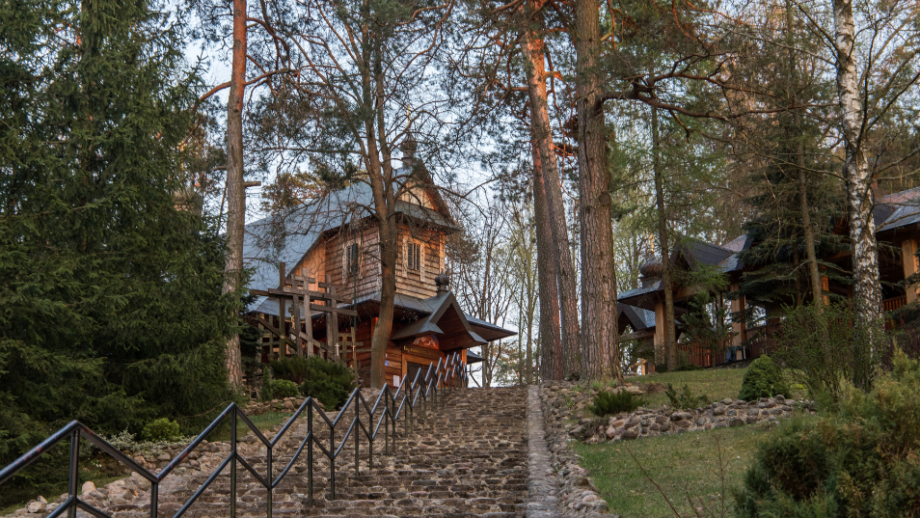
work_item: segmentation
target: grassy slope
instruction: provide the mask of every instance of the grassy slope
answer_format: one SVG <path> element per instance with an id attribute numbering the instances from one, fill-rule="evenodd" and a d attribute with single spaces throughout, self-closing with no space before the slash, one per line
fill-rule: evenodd
<path id="1" fill-rule="evenodd" d="M 768 432 L 758 427 L 751 426 L 705 432 L 688 433 L 641 440 L 594 445 L 576 444 L 576 452 L 583 457 L 582 466 L 589 470 L 592 478 L 612 512 L 633 518 L 657 518 L 674 515 L 663 496 L 646 477 L 631 456 L 630 451 L 676 507 L 682 516 L 693 516 L 687 500 L 688 494 L 696 500 L 702 496 L 708 508 L 718 509 L 725 494 L 725 504 L 731 506 L 731 487 L 740 484 L 756 445 Z M 725 478 L 724 491 L 719 459 L 720 449 Z"/>
<path id="2" fill-rule="evenodd" d="M 737 398 L 740 390 L 742 379 L 748 369 L 713 369 L 711 370 L 703 370 L 654 374 L 647 376 L 630 378 L 626 381 L 633 382 L 672 384 L 676 390 L 680 390 L 684 385 L 688 385 L 695 395 L 706 395 L 710 401 L 718 401 L 727 397 Z M 669 403 L 663 392 L 646 397 L 648 402 L 653 408 Z"/>
<path id="3" fill-rule="evenodd" d="M 697 501 L 702 496 L 708 508 L 719 508 L 724 493 L 726 505 L 730 506 L 731 487 L 740 484 L 756 445 L 768 432 L 756 426 L 690 433 L 595 445 L 575 444 L 576 452 L 583 457 L 582 465 L 589 471 L 602 496 L 608 503 L 612 512 L 632 518 L 675 516 L 664 497 L 646 477 L 631 456 L 630 450 L 683 516 L 693 515 L 687 500 L 689 494 Z M 632 382 L 673 384 L 679 391 L 686 383 L 695 395 L 706 395 L 711 402 L 729 397 L 737 398 L 746 369 L 716 369 L 658 374 L 628 379 Z M 668 402 L 664 392 L 645 397 L 650 407 L 658 407 Z M 719 454 L 721 448 L 723 470 L 720 469 Z M 723 491 L 723 472 L 725 487 Z"/>

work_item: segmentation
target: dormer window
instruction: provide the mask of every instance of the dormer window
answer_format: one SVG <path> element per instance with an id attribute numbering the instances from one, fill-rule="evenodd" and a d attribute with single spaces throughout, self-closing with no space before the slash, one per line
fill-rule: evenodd
<path id="1" fill-rule="evenodd" d="M 420 252 L 421 248 L 419 244 L 411 242 L 407 244 L 407 269 L 413 271 L 419 271 L 421 267 L 421 256 Z"/>
<path id="2" fill-rule="evenodd" d="M 352 243 L 346 247 L 346 253 L 347 275 L 354 275 L 358 273 L 358 243 Z"/>

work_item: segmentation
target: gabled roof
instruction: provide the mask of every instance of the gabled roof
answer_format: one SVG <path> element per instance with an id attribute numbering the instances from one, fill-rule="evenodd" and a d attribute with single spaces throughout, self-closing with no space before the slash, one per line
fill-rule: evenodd
<path id="1" fill-rule="evenodd" d="M 733 252 L 728 249 L 696 239 L 692 238 L 684 241 L 677 246 L 676 251 L 683 254 L 692 270 L 698 270 L 702 265 L 709 266 L 717 266 L 731 256 Z"/>
<path id="2" fill-rule="evenodd" d="M 620 303 L 618 306 L 618 314 L 626 317 L 635 332 L 642 331 L 655 327 L 655 313 L 651 311 L 631 305 Z"/>
<path id="3" fill-rule="evenodd" d="M 427 305 L 435 309 L 432 313 L 397 331 L 391 339 L 396 340 L 429 334 L 445 334 L 437 324 L 450 308 L 454 309 L 465 329 L 476 344 L 480 345 L 489 343 L 474 331 L 462 309 L 451 292 L 444 292 L 425 300 Z"/>

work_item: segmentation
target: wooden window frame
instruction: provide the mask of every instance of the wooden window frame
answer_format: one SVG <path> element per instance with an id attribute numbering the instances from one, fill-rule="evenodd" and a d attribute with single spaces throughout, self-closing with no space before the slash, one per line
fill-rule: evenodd
<path id="1" fill-rule="evenodd" d="M 407 244 L 406 249 L 406 269 L 409 271 L 421 273 L 422 268 L 421 267 L 422 258 L 421 249 L 422 248 L 421 244 L 410 240 Z"/>
<path id="2" fill-rule="evenodd" d="M 345 277 L 347 278 L 360 274 L 360 248 L 358 242 L 354 241 L 346 245 L 344 250 L 345 260 Z"/>

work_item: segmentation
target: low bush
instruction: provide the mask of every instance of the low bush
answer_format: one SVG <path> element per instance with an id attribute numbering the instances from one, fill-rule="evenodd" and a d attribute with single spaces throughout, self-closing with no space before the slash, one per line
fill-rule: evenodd
<path id="1" fill-rule="evenodd" d="M 304 396 L 312 397 L 320 401 L 326 409 L 338 409 L 347 399 L 355 387 L 355 378 L 353 372 L 344 366 L 333 362 L 327 361 L 318 356 L 313 356 L 305 360 L 305 380 L 299 387 Z"/>
<path id="2" fill-rule="evenodd" d="M 304 356 L 295 355 L 289 358 L 284 357 L 277 359 L 271 359 L 270 364 L 273 378 L 288 380 L 292 382 L 296 385 L 302 384 L 310 375 L 310 359 L 315 357 L 323 360 L 317 356 L 312 356 L 308 358 Z"/>
<path id="3" fill-rule="evenodd" d="M 669 401 L 670 406 L 675 409 L 695 409 L 708 404 L 709 398 L 705 395 L 694 396 L 688 385 L 684 385 L 680 392 L 676 391 L 670 382 L 665 393 Z"/>
<path id="4" fill-rule="evenodd" d="M 623 412 L 632 412 L 642 405 L 643 401 L 634 394 L 624 390 L 617 392 L 601 391 L 596 394 L 593 400 L 593 405 L 589 405 L 588 409 L 597 416 L 602 416 L 616 414 Z"/>
<path id="5" fill-rule="evenodd" d="M 784 379 L 783 373 L 777 364 L 768 355 L 763 355 L 752 362 L 743 379 L 739 399 L 751 401 L 764 397 L 772 397 L 778 395 L 790 396 L 790 390 Z"/>
<path id="6" fill-rule="evenodd" d="M 278 379 L 271 382 L 272 399 L 281 399 L 291 397 L 296 397 L 300 395 L 300 391 L 295 383 L 288 380 Z"/>
<path id="7" fill-rule="evenodd" d="M 920 362 L 908 359 L 902 352 L 896 352 L 892 372 L 877 380 L 873 390 L 867 393 L 850 388 L 843 390 L 837 413 L 827 413 L 815 422 L 793 419 L 783 424 L 775 436 L 762 442 L 744 479 L 744 486 L 734 496 L 740 516 L 827 517 L 860 516 L 920 516 L 920 433 Z"/>
<path id="8" fill-rule="evenodd" d="M 296 384 L 292 381 L 284 379 L 272 379 L 271 370 L 266 368 L 263 375 L 262 384 L 259 394 L 260 401 L 268 401 L 290 397 L 296 397 L 301 394 Z"/>
<path id="9" fill-rule="evenodd" d="M 181 434 L 180 427 L 178 423 L 167 418 L 160 418 L 149 423 L 143 428 L 142 435 L 144 440 L 153 442 L 164 441 L 168 441 L 180 438 Z"/>

